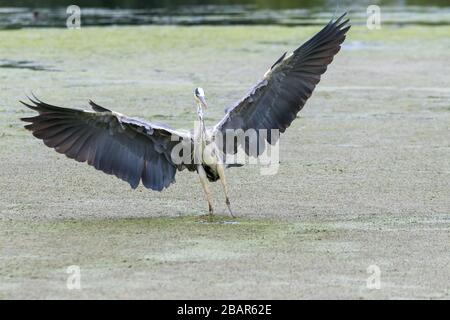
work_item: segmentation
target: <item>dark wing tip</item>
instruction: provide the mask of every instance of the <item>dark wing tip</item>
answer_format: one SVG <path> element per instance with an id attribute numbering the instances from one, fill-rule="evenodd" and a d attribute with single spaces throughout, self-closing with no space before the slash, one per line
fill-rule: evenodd
<path id="1" fill-rule="evenodd" d="M 33 123 L 36 119 L 36 117 L 24 117 L 19 119 L 21 120 L 21 121 L 29 123 Z"/>
<path id="2" fill-rule="evenodd" d="M 93 110 L 97 112 L 110 112 L 112 111 L 108 109 L 101 106 L 97 104 L 91 100 L 89 100 L 89 103 Z"/>
<path id="3" fill-rule="evenodd" d="M 327 26 L 327 27 L 337 29 L 341 29 L 347 25 L 350 21 L 350 20 L 348 17 L 348 12 L 344 12 L 341 16 L 334 20 L 335 19 L 331 19 Z"/>
<path id="4" fill-rule="evenodd" d="M 286 57 L 287 53 L 286 51 L 271 67 L 270 70 L 272 70 L 281 62 L 282 62 L 285 57 Z"/>
<path id="5" fill-rule="evenodd" d="M 32 91 L 31 96 L 31 97 L 28 95 L 26 95 L 29 101 L 32 102 L 35 107 L 42 106 L 43 106 L 46 104 L 38 98 L 36 96 Z"/>
<path id="6" fill-rule="evenodd" d="M 32 105 L 28 103 L 21 100 L 19 102 L 23 105 L 33 110 L 37 109 L 36 108 L 36 106 L 34 105 Z"/>
<path id="7" fill-rule="evenodd" d="M 342 20 L 342 19 L 348 15 L 348 12 L 346 11 L 333 22 L 337 24 Z"/>
<path id="8" fill-rule="evenodd" d="M 346 12 L 333 22 L 331 21 L 334 26 L 338 29 L 342 31 L 346 28 L 345 32 L 349 29 L 351 25 L 349 25 L 350 19 L 348 18 L 344 19 L 346 20 L 342 20 L 346 17 L 347 17 L 347 12 Z"/>
<path id="9" fill-rule="evenodd" d="M 40 107 L 44 107 L 48 105 L 42 101 L 33 94 L 35 93 L 31 93 L 31 97 L 28 95 L 26 95 L 27 99 L 29 100 L 28 103 L 21 100 L 19 102 L 28 107 L 34 110 L 36 110 Z M 32 104 L 31 106 L 29 103 L 30 101 Z"/>

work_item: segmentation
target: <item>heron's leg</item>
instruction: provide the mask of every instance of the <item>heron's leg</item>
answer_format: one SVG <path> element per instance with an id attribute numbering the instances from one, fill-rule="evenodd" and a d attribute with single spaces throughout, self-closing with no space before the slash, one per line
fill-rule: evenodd
<path id="1" fill-rule="evenodd" d="M 212 217 L 213 213 L 213 208 L 212 203 L 210 198 L 210 194 L 208 185 L 208 181 L 206 173 L 202 165 L 198 165 L 197 167 L 197 171 L 199 175 L 201 183 L 207 199 L 209 207 L 209 213 Z"/>
<path id="2" fill-rule="evenodd" d="M 231 207 L 229 197 L 228 188 L 225 175 L 225 168 L 223 164 L 217 164 L 217 171 L 219 175 L 220 180 L 224 189 L 225 196 L 226 198 L 226 204 L 230 213 L 233 218 L 235 218 L 235 217 L 231 209 Z"/>

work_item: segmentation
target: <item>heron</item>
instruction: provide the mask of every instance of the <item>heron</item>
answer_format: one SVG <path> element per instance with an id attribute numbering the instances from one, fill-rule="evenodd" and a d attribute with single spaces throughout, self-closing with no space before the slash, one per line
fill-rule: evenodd
<path id="1" fill-rule="evenodd" d="M 345 13 L 337 19 L 333 19 L 315 35 L 289 54 L 285 53 L 277 60 L 243 98 L 227 109 L 224 117 L 214 127 L 205 127 L 204 116 L 208 106 L 204 89 L 199 87 L 194 90 L 194 97 L 199 127 L 192 131 L 174 130 L 168 126 L 127 116 L 104 107 L 90 100 L 91 110 L 68 108 L 45 103 L 33 95 L 27 102 L 20 101 L 23 105 L 39 113 L 35 116 L 20 119 L 26 122 L 25 128 L 31 131 L 33 136 L 43 141 L 45 145 L 79 162 L 85 162 L 96 169 L 124 180 L 134 189 L 142 183 L 145 188 L 161 192 L 173 183 L 177 172 L 185 169 L 198 174 L 208 205 L 208 213 L 212 216 L 214 212 L 209 187 L 210 182 L 220 181 L 224 190 L 225 202 L 231 216 L 235 216 L 231 208 L 229 191 L 225 174 L 227 168 L 240 165 L 226 164 L 223 160 L 224 153 L 235 153 L 240 146 L 248 155 L 251 151 L 243 145 L 242 140 L 232 139 L 232 148 L 217 147 L 216 138 L 229 130 L 278 130 L 282 134 L 289 127 L 307 101 L 329 65 L 339 51 L 350 27 L 349 20 Z M 181 142 L 199 151 L 199 161 L 194 161 L 195 153 L 182 162 L 173 160 L 173 151 L 180 146 Z M 276 139 L 270 135 L 263 138 L 265 143 L 274 144 Z M 255 156 L 259 156 L 262 151 L 258 148 Z M 212 152 L 204 152 L 207 148 Z"/>

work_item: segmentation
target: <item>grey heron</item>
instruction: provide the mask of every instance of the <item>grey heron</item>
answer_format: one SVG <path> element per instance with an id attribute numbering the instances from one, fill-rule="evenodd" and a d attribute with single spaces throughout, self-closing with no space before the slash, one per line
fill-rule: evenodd
<path id="1" fill-rule="evenodd" d="M 350 25 L 345 13 L 336 20 L 332 20 L 319 32 L 290 54 L 283 54 L 244 98 L 228 109 L 222 120 L 212 128 L 207 128 L 204 123 L 203 115 L 207 108 L 205 93 L 202 88 L 195 89 L 194 94 L 200 126 L 197 133 L 174 130 L 166 126 L 126 116 L 89 101 L 92 110 L 71 109 L 48 104 L 34 97 L 28 102 L 20 101 L 27 107 L 39 113 L 35 116 L 21 119 L 29 123 L 25 127 L 37 138 L 43 140 L 45 145 L 79 162 L 86 162 L 97 169 L 126 181 L 134 190 L 141 182 L 147 188 L 158 191 L 165 189 L 175 182 L 176 171 L 185 169 L 198 173 L 209 207 L 209 214 L 214 214 L 208 183 L 220 180 L 223 186 L 226 204 L 231 214 L 230 199 L 224 171 L 228 166 L 222 161 L 223 153 L 235 153 L 238 147 L 244 147 L 246 153 L 251 152 L 243 146 L 241 140 L 233 140 L 231 149 L 225 148 L 218 149 L 215 139 L 228 130 L 279 130 L 282 134 L 288 128 L 311 95 L 326 69 L 340 49 Z M 195 149 L 200 145 L 200 162 L 193 161 L 194 156 L 190 155 L 187 161 L 177 162 L 173 159 L 173 150 L 183 141 Z M 275 139 L 269 135 L 264 138 L 266 143 L 273 144 Z M 211 152 L 201 152 L 209 147 Z M 260 155 L 262 150 L 258 149 L 256 156 Z M 209 159 L 205 158 L 204 154 L 208 155 Z"/>

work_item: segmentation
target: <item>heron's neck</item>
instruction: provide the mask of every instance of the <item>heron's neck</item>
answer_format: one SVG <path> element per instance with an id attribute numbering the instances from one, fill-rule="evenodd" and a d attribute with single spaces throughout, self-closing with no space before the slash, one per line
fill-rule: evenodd
<path id="1" fill-rule="evenodd" d="M 203 110 L 199 104 L 197 107 L 197 112 L 198 118 L 202 125 L 204 125 L 203 114 Z"/>
<path id="2" fill-rule="evenodd" d="M 203 110 L 201 106 L 199 105 L 197 105 L 197 112 L 200 128 L 200 133 L 203 141 L 205 139 L 204 135 L 206 132 L 206 128 L 204 123 L 204 119 Z"/>

